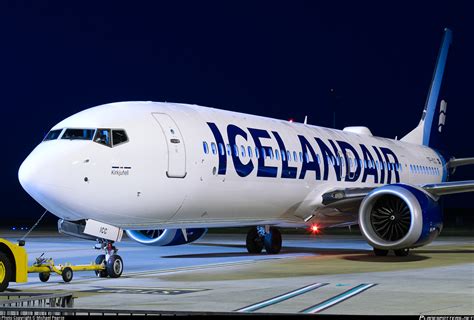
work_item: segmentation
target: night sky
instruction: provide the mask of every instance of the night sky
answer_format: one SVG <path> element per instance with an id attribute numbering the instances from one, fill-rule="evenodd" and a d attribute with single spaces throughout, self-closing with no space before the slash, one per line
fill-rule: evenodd
<path id="1" fill-rule="evenodd" d="M 444 28 L 453 29 L 453 44 L 450 51 L 443 86 L 443 96 L 448 102 L 446 133 L 450 142 L 448 150 L 457 157 L 474 156 L 472 126 L 474 77 L 474 11 L 469 1 L 376 1 L 372 2 L 350 1 L 287 1 L 279 4 L 273 1 L 188 1 L 74 1 L 2 1 L 0 5 L 0 77 L 5 151 L 1 159 L 3 181 L 1 185 L 2 217 L 38 217 L 44 210 L 22 190 L 17 178 L 17 171 L 23 160 L 53 125 L 70 115 L 89 107 L 110 102 L 133 100 L 145 100 L 190 103 L 283 119 L 294 118 L 301 122 L 307 114 L 310 124 L 333 127 L 333 111 L 336 110 L 336 128 L 350 125 L 366 125 L 376 135 L 393 138 L 401 137 L 417 125 L 425 102 Z M 457 195 L 448 197 L 446 205 L 453 207 L 474 207 L 468 196 Z M 474 169 L 460 167 L 452 180 L 474 179 Z"/>

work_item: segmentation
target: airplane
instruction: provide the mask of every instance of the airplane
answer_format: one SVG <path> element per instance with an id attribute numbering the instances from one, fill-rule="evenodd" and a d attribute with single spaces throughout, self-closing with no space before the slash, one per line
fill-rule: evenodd
<path id="1" fill-rule="evenodd" d="M 18 174 L 20 182 L 25 191 L 48 211 L 59 217 L 58 228 L 61 233 L 97 241 L 96 247 L 105 253 L 98 256 L 96 262 L 106 264 L 106 270 L 97 273 L 99 277 L 119 277 L 123 270 L 123 260 L 117 253 L 116 245 L 125 231 L 130 238 L 142 244 L 162 246 L 185 244 L 198 240 L 209 228 L 232 227 L 249 227 L 245 246 L 251 254 L 261 253 L 278 254 L 282 246 L 281 227 L 310 228 L 315 231 L 323 228 L 359 225 L 362 234 L 377 256 L 386 256 L 391 250 L 398 256 L 406 256 L 410 249 L 428 244 L 440 234 L 443 226 L 442 212 L 438 200 L 442 195 L 474 191 L 474 180 L 454 182 L 448 182 L 449 171 L 459 166 L 474 164 L 474 158 L 455 159 L 435 147 L 435 137 L 441 135 L 446 116 L 447 101 L 437 102 L 452 35 L 450 29 L 445 29 L 432 82 L 420 122 L 414 129 L 399 140 L 373 136 L 368 127 L 358 126 L 337 130 L 300 123 L 187 104 L 137 101 L 111 103 L 90 108 L 73 115 L 55 125 L 21 165 Z"/>

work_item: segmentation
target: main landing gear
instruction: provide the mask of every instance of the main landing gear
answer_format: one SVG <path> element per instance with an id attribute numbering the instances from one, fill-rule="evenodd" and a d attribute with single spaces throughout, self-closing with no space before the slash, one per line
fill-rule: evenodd
<path id="1" fill-rule="evenodd" d="M 104 264 L 105 268 L 104 270 L 96 271 L 95 272 L 98 277 L 103 278 L 109 277 L 112 278 L 116 278 L 120 277 L 123 271 L 123 261 L 121 257 L 117 253 L 118 249 L 113 245 L 113 241 L 105 240 L 101 239 L 95 247 L 96 249 L 105 251 L 105 254 L 98 255 L 95 262 L 97 264 Z"/>
<path id="2" fill-rule="evenodd" d="M 393 250 L 395 255 L 401 257 L 408 256 L 409 252 L 409 248 L 403 248 L 405 249 L 401 249 Z M 380 249 L 376 248 L 373 248 L 373 251 L 376 256 L 387 256 L 389 251 L 389 250 Z"/>
<path id="3" fill-rule="evenodd" d="M 252 227 L 248 232 L 246 239 L 246 245 L 248 252 L 254 254 L 263 252 L 262 251 L 265 247 L 265 251 L 269 254 L 276 254 L 280 252 L 282 244 L 282 239 L 280 231 L 276 227 L 262 226 Z"/>

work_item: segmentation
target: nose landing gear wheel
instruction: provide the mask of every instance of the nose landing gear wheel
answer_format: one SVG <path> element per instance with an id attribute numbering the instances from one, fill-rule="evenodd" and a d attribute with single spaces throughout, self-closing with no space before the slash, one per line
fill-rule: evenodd
<path id="1" fill-rule="evenodd" d="M 123 271 L 123 263 L 122 258 L 118 255 L 111 255 L 107 261 L 106 269 L 108 274 L 111 278 L 116 278 L 120 277 Z"/>
<path id="2" fill-rule="evenodd" d="M 67 283 L 71 281 L 73 277 L 73 271 L 70 267 L 66 267 L 62 270 L 62 274 L 63 281 Z"/>
<path id="3" fill-rule="evenodd" d="M 278 228 L 272 227 L 271 227 L 268 233 L 265 235 L 264 240 L 264 245 L 265 249 L 268 254 L 276 254 L 280 252 L 282 245 L 282 239 L 281 234 Z"/>
<path id="4" fill-rule="evenodd" d="M 2 292 L 8 287 L 10 279 L 11 279 L 12 272 L 12 268 L 11 263 L 9 259 L 5 254 L 1 253 L 0 254 L 0 292 Z"/>
<path id="5" fill-rule="evenodd" d="M 260 253 L 263 249 L 264 245 L 261 237 L 260 236 L 256 227 L 252 227 L 249 231 L 246 238 L 246 247 L 249 253 L 256 254 Z"/>
<path id="6" fill-rule="evenodd" d="M 95 272 L 96 276 L 101 278 L 105 278 L 108 276 L 107 271 L 106 269 L 98 271 L 96 270 Z M 104 264 L 105 259 L 105 255 L 103 254 L 96 257 L 95 264 L 100 265 L 100 264 Z"/>

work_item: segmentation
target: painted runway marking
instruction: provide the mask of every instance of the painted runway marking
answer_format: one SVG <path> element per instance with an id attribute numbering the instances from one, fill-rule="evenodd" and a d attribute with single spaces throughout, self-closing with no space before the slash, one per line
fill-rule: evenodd
<path id="1" fill-rule="evenodd" d="M 368 289 L 376 285 L 377 284 L 361 284 L 348 290 L 324 301 L 299 312 L 304 313 L 308 313 L 313 314 L 329 308 L 359 294 Z"/>
<path id="2" fill-rule="evenodd" d="M 268 306 L 273 305 L 292 298 L 305 293 L 327 285 L 329 283 L 315 283 L 289 292 L 255 304 L 236 310 L 234 311 L 241 312 L 250 312 L 258 310 L 264 308 Z"/>

